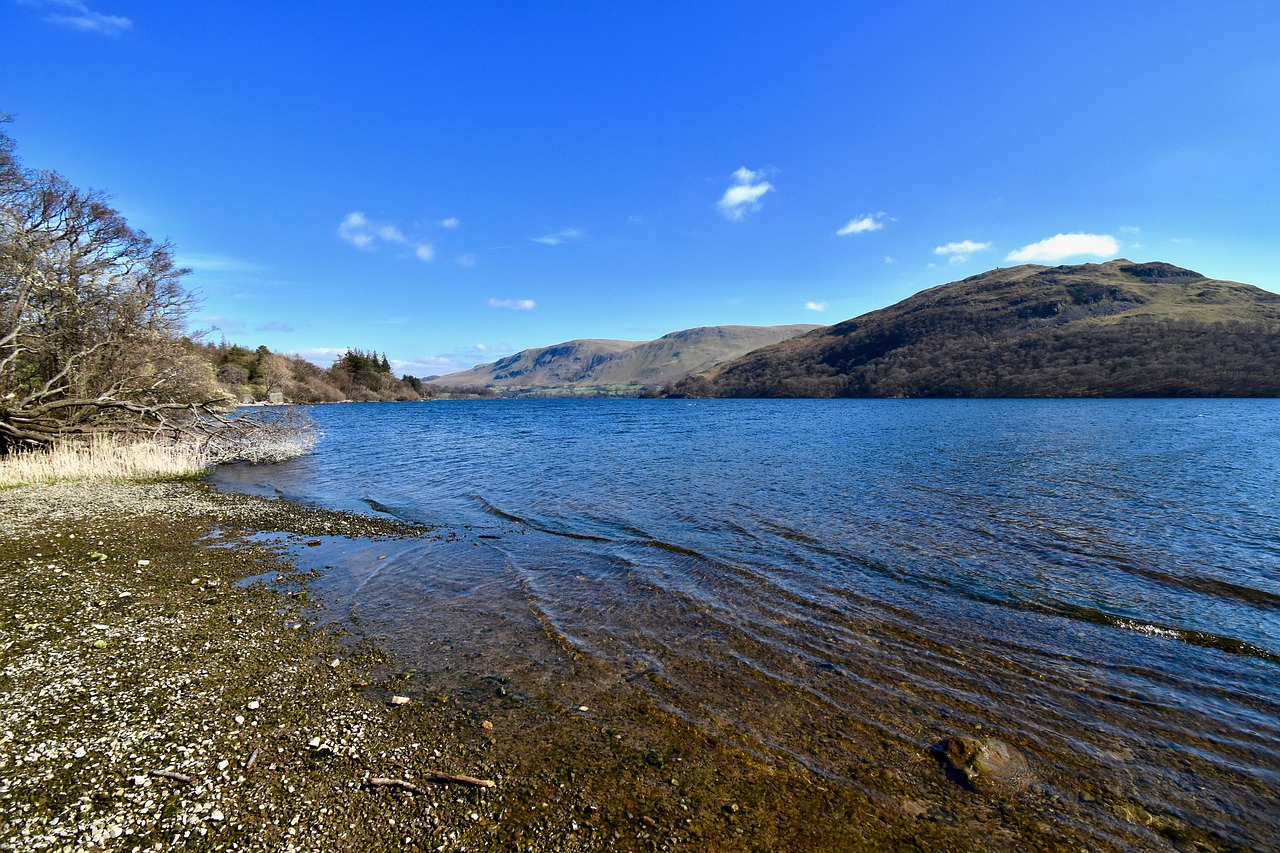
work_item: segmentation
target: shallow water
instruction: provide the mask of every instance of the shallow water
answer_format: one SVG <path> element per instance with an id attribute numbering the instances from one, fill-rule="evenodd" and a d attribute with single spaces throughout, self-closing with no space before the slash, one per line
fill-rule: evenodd
<path id="1" fill-rule="evenodd" d="M 435 685 L 483 673 L 526 693 L 544 692 L 569 708 L 624 685 L 657 706 L 770 760 L 794 762 L 835 783 L 855 781 L 862 763 L 891 764 L 954 732 L 997 734 L 1028 752 L 1049 783 L 1068 790 L 1110 792 L 1242 844 L 1264 849 L 1280 831 L 1280 565 L 1280 403 L 1273 401 L 521 401 L 328 406 L 313 411 L 325 434 L 314 455 L 277 466 L 220 468 L 214 479 L 223 488 L 272 494 L 333 508 L 383 512 L 439 527 L 440 542 L 332 544 L 322 586 L 340 613 L 405 656 Z M 1079 832 L 1106 837 L 1105 820 Z"/>

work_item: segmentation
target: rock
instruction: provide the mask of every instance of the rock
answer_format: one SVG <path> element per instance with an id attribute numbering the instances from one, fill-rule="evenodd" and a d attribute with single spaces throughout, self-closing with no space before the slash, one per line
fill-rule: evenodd
<path id="1" fill-rule="evenodd" d="M 931 750 L 943 764 L 951 778 L 972 790 L 985 792 L 1026 786 L 1033 779 L 1026 757 L 1013 746 L 995 738 L 977 739 L 955 735 L 934 745 Z"/>
<path id="2" fill-rule="evenodd" d="M 393 695 L 390 700 L 390 704 L 398 706 L 407 704 L 411 701 L 410 697 L 400 696 Z"/>
<path id="3" fill-rule="evenodd" d="M 224 820 L 224 814 L 218 809 L 214 809 L 209 816 L 211 821 L 220 822 Z"/>
<path id="4" fill-rule="evenodd" d="M 251 700 L 246 705 L 247 709 L 252 711 L 257 710 L 260 706 L 260 702 L 257 700 Z"/>

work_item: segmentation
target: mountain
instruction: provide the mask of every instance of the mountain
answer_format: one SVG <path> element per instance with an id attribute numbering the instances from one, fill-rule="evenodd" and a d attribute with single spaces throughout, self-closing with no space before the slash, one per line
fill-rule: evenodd
<path id="1" fill-rule="evenodd" d="M 709 326 L 674 332 L 652 341 L 638 342 L 598 339 L 574 340 L 547 347 L 525 350 L 494 362 L 434 379 L 430 384 L 444 390 L 461 387 L 484 387 L 511 393 L 592 395 L 599 394 L 638 394 L 646 388 L 655 390 L 679 381 L 696 372 L 708 370 L 719 363 L 821 327 L 807 324 L 764 327 L 742 326 Z"/>
<path id="2" fill-rule="evenodd" d="M 1245 284 L 1214 279 L 1163 262 L 1135 263 L 1122 259 L 1105 263 L 1052 267 L 1029 265 L 998 269 L 920 292 L 894 305 L 756 351 L 675 384 L 667 393 L 677 396 L 765 397 L 965 397 L 1280 396 L 1280 295 Z"/>

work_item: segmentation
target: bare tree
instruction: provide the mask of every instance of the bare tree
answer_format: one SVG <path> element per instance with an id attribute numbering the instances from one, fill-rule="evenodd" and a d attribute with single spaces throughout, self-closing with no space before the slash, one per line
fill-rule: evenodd
<path id="1" fill-rule="evenodd" d="M 181 284 L 188 271 L 175 266 L 170 246 L 131 228 L 100 193 L 81 191 L 55 172 L 23 170 L 14 157 L 12 141 L 0 131 L 0 455 L 16 447 L 45 445 L 67 436 L 100 431 L 148 432 L 178 430 L 196 414 L 224 403 L 210 366 L 182 345 L 181 334 L 194 300 Z"/>

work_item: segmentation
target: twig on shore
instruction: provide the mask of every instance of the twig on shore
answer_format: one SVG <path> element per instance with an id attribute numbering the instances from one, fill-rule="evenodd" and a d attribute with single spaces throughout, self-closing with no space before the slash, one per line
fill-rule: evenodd
<path id="1" fill-rule="evenodd" d="M 261 755 L 261 748 L 255 748 L 245 763 L 245 769 L 252 769 Z"/>
<path id="2" fill-rule="evenodd" d="M 470 776 L 440 773 L 430 773 L 425 776 L 426 781 L 444 784 L 457 784 L 475 787 L 488 788 L 496 787 L 494 781 Z M 418 794 L 425 794 L 425 790 L 409 781 L 387 777 L 369 777 L 364 780 L 364 784 L 370 787 L 392 787 Z"/>
<path id="3" fill-rule="evenodd" d="M 489 788 L 495 787 L 495 782 L 491 780 L 463 775 L 458 775 L 438 773 L 430 773 L 427 777 L 429 781 L 440 783 L 449 783 L 458 784 L 476 787 Z"/>
<path id="4" fill-rule="evenodd" d="M 154 778 L 161 778 L 179 782 L 186 784 L 194 784 L 194 780 L 189 776 L 183 774 L 170 771 L 153 769 L 149 771 L 148 775 Z"/>
<path id="5" fill-rule="evenodd" d="M 416 794 L 426 794 L 425 790 L 418 786 L 407 781 L 393 778 L 383 777 L 371 777 L 364 782 L 368 787 L 392 787 L 401 789 Z"/>

